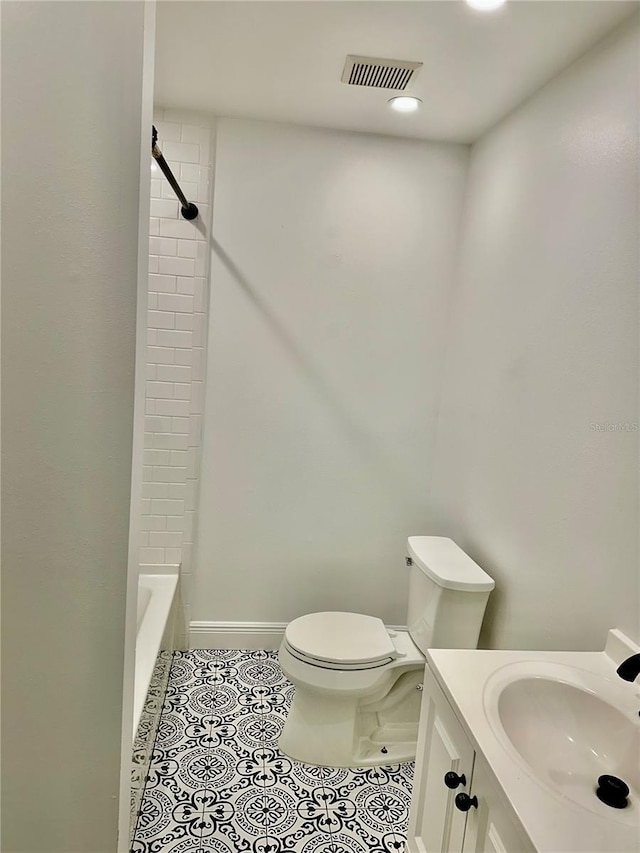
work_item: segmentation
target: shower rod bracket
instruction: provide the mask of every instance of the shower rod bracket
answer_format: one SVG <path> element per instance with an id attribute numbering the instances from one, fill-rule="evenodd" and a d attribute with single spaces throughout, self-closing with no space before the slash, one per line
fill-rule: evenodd
<path id="1" fill-rule="evenodd" d="M 152 155 L 168 181 L 175 193 L 181 203 L 181 213 L 183 217 L 188 220 L 192 220 L 198 217 L 199 213 L 197 206 L 193 203 L 188 201 L 181 189 L 170 168 L 157 145 L 158 134 L 155 126 L 152 126 Z"/>

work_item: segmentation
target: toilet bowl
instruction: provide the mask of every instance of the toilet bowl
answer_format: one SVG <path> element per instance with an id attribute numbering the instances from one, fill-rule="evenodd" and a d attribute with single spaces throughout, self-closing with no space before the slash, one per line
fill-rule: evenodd
<path id="1" fill-rule="evenodd" d="M 334 766 L 372 766 L 409 760 L 415 755 L 420 697 L 419 688 L 426 659 L 406 631 L 390 632 L 379 619 L 358 614 L 329 612 L 300 617 L 289 626 L 279 652 L 280 666 L 296 688 L 293 704 L 280 739 L 280 749 L 286 754 L 306 763 Z M 298 637 L 304 631 L 314 638 L 306 654 Z M 363 625 L 365 634 L 373 641 L 368 653 L 361 641 Z M 334 654 L 333 649 L 340 641 L 342 649 Z M 321 633 L 324 623 L 328 633 Z M 293 644 L 287 634 L 293 634 Z"/>
<path id="2" fill-rule="evenodd" d="M 408 630 L 388 630 L 379 618 L 350 612 L 320 612 L 302 616 L 289 623 L 278 654 L 284 675 L 295 685 L 295 696 L 279 741 L 280 750 L 291 758 L 310 764 L 338 767 L 368 767 L 403 762 L 415 757 L 425 653 L 428 647 L 475 648 L 488 596 L 495 582 L 450 539 L 439 537 L 409 537 L 408 544 L 410 574 Z"/>

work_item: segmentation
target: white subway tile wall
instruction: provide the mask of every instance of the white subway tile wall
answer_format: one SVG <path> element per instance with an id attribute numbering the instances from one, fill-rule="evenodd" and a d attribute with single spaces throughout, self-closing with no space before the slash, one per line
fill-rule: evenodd
<path id="1" fill-rule="evenodd" d="M 188 199 L 196 203 L 200 214 L 195 221 L 184 220 L 173 191 L 159 169 L 153 172 L 149 248 L 149 282 L 144 471 L 139 563 L 161 565 L 182 563 L 182 593 L 187 631 L 190 618 L 193 543 L 197 532 L 197 504 L 202 416 L 204 409 L 204 375 L 208 296 L 207 292 L 211 199 L 213 119 L 207 116 L 160 109 L 154 113 L 154 123 L 158 131 L 158 144 Z"/>

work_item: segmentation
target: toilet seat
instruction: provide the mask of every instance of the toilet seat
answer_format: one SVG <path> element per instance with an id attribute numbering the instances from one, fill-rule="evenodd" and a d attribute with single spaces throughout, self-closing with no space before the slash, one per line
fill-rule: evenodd
<path id="1" fill-rule="evenodd" d="M 381 619 L 365 615 L 347 612 L 322 612 L 305 615 L 294 620 L 286 627 L 284 642 L 289 652 L 298 659 L 313 666 L 341 670 L 356 670 L 371 669 L 383 666 L 397 658 L 399 654 Z"/>

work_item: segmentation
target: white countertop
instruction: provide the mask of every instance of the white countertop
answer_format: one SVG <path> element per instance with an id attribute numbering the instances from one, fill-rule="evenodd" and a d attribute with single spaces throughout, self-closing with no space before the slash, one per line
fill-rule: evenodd
<path id="1" fill-rule="evenodd" d="M 427 652 L 428 664 L 477 750 L 482 753 L 536 849 L 541 853 L 638 853 L 640 849 L 640 805 L 632 795 L 625 810 L 616 811 L 595 798 L 592 810 L 562 795 L 539 779 L 515 750 L 500 735 L 490 721 L 486 710 L 491 691 L 513 664 L 524 664 L 526 670 L 541 674 L 557 672 L 560 664 L 586 671 L 587 675 L 606 680 L 624 699 L 628 714 L 632 708 L 640 710 L 640 683 L 628 684 L 617 676 L 614 669 L 627 655 L 637 652 L 638 647 L 621 645 L 619 632 L 610 632 L 606 652 L 543 652 L 432 649 Z"/>

